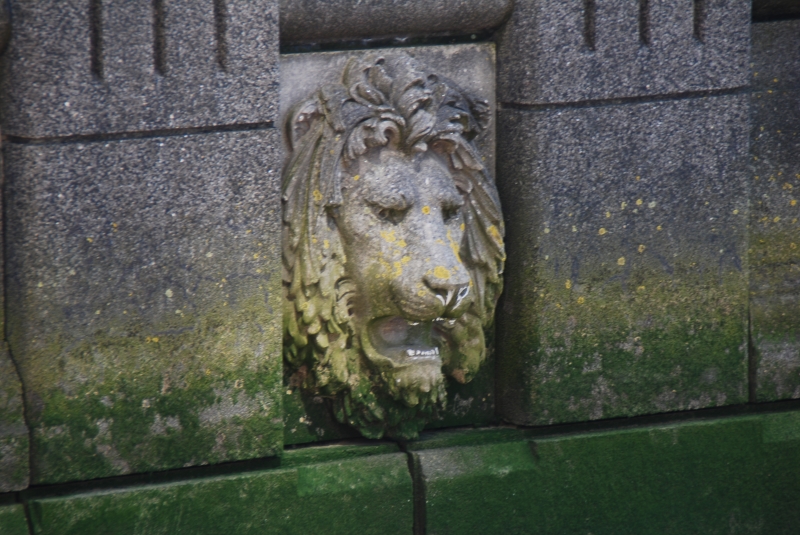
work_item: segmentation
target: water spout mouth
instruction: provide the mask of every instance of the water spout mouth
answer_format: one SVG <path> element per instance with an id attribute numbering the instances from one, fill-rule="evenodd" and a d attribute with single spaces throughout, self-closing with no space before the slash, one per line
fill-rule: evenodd
<path id="1" fill-rule="evenodd" d="M 373 347 L 379 354 L 391 360 L 394 365 L 423 364 L 441 366 L 440 343 L 437 342 L 433 327 L 433 322 L 414 322 L 398 316 L 392 316 L 375 319 L 368 326 L 369 337 Z"/>

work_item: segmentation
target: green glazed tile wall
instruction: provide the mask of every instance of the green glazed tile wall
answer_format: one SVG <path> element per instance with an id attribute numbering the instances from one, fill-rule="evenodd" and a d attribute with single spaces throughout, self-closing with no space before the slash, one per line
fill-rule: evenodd
<path id="1" fill-rule="evenodd" d="M 264 471 L 54 498 L 34 499 L 29 504 L 35 535 L 84 535 L 91 534 L 136 535 L 279 534 L 411 534 L 413 518 L 412 483 L 405 456 L 392 445 L 373 445 L 364 447 L 334 446 L 285 452 L 280 468 Z"/>
<path id="2" fill-rule="evenodd" d="M 28 525 L 22 505 L 16 504 L 14 505 L 0 506 L 0 534 L 5 535 L 29 535 Z"/>
<path id="3" fill-rule="evenodd" d="M 470 445 L 416 450 L 425 486 L 427 529 L 429 535 L 460 534 L 616 534 L 717 534 L 742 533 L 772 535 L 795 534 L 800 519 L 800 411 L 780 413 L 544 438 L 495 437 L 482 445 L 479 438 L 451 438 Z"/>

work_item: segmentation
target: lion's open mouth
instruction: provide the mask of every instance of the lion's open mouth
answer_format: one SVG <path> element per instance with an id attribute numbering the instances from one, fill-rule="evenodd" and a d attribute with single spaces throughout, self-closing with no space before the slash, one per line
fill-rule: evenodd
<path id="1" fill-rule="evenodd" d="M 441 366 L 440 346 L 433 328 L 433 322 L 412 322 L 398 316 L 380 318 L 372 321 L 368 327 L 370 339 L 374 348 L 382 355 L 392 360 L 396 365 L 413 364 L 429 364 Z"/>

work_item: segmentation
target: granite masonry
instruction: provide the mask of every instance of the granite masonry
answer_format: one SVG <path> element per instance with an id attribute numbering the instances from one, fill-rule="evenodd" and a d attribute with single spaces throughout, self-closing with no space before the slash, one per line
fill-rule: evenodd
<path id="1" fill-rule="evenodd" d="M 753 24 L 751 149 L 752 153 L 750 262 L 751 266 L 750 299 L 753 363 L 756 368 L 754 390 L 757 401 L 767 401 L 800 397 L 800 68 L 800 21 Z"/>
<path id="2" fill-rule="evenodd" d="M 507 290 L 498 317 L 498 379 L 505 386 L 499 401 L 501 416 L 515 423 L 544 424 L 736 404 L 748 401 L 747 301 L 748 179 L 748 99 L 737 89 L 747 83 L 749 21 L 747 3 L 735 0 L 712 8 L 701 19 L 710 25 L 702 40 L 693 33 L 691 4 L 679 2 L 647 3 L 646 28 L 637 26 L 633 3 L 598 4 L 596 13 L 553 2 L 522 2 L 500 36 L 498 90 L 501 106 L 498 143 L 498 181 L 508 226 Z"/>
<path id="3" fill-rule="evenodd" d="M 800 76 L 800 11 L 797 0 L 172 0 L 10 0 L 0 3 L 0 123 L 2 130 L 0 212 L 0 535 L 343 533 L 729 534 L 794 535 L 800 522 Z M 332 398 L 304 387 L 304 372 L 283 359 L 281 174 L 286 161 L 286 112 L 325 82 L 338 82 L 350 57 L 407 55 L 490 102 L 494 123 L 476 143 L 497 183 L 505 221 L 505 289 L 486 339 L 488 357 L 471 383 L 447 380 L 447 403 L 415 440 L 362 439 L 355 428 L 336 422 Z"/>

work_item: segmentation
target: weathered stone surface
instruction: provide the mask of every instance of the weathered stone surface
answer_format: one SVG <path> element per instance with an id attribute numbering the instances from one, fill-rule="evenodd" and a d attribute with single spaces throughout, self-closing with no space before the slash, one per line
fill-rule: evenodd
<path id="1" fill-rule="evenodd" d="M 498 183 L 507 222 L 506 296 L 498 309 L 498 371 L 500 416 L 515 423 L 544 424 L 717 406 L 747 402 L 747 291 L 748 155 L 747 96 L 724 96 L 700 99 L 532 111 L 507 110 L 500 113 L 498 145 Z"/>
<path id="2" fill-rule="evenodd" d="M 487 100 L 494 106 L 494 46 L 482 44 L 360 51 L 299 54 L 282 55 L 281 72 L 281 126 L 293 106 L 303 101 L 325 84 L 338 83 L 350 57 L 363 58 L 369 55 L 395 56 L 401 54 L 409 54 L 432 72 L 447 77 L 466 90 Z M 285 382 L 286 395 L 285 430 L 285 443 L 298 443 L 347 437 L 353 435 L 348 429 L 336 423 L 331 414 L 331 403 L 323 397 L 304 395 L 299 387 L 303 380 L 302 373 L 287 374 Z M 472 381 L 462 385 L 451 379 L 446 380 L 447 397 L 446 410 L 438 412 L 429 427 L 486 423 L 494 417 L 494 374 L 493 357 L 491 353 Z M 494 171 L 494 150 L 495 128 L 493 120 L 488 129 L 477 139 L 476 143 L 493 177 Z M 493 337 L 488 333 L 486 348 L 493 353 Z"/>
<path id="3" fill-rule="evenodd" d="M 280 25 L 281 41 L 285 43 L 303 43 L 353 39 L 464 34 L 478 32 L 496 27 L 509 15 L 513 7 L 513 0 L 418 0 L 398 2 L 388 2 L 380 0 L 280 0 Z"/>
<path id="4" fill-rule="evenodd" d="M 413 521 L 412 483 L 404 453 L 359 452 L 353 447 L 318 448 L 312 456 L 300 449 L 297 460 L 293 452 L 287 452 L 279 469 L 183 482 L 65 497 L 36 500 L 31 503 L 33 530 L 37 535 L 82 535 L 110 530 L 119 535 L 151 533 L 190 533 L 199 535 L 229 533 L 245 535 L 256 534 L 411 534 Z M 360 449 L 377 450 L 373 446 Z"/>
<path id="5" fill-rule="evenodd" d="M 751 149 L 753 157 L 750 264 L 751 268 L 751 298 L 750 305 L 752 340 L 756 369 L 756 395 L 758 400 L 763 401 L 800 397 L 800 20 L 753 25 L 753 77 Z"/>
<path id="6" fill-rule="evenodd" d="M 5 340 L 5 314 L 4 287 L 0 284 L 0 493 L 23 489 L 29 485 L 29 432 L 25 422 L 22 386 L 14 364 L 8 352 Z M 0 195 L 0 281 L 4 281 L 3 242 L 3 216 L 2 195 Z M 2 156 L 0 153 L 0 185 L 4 183 L 2 171 Z M 0 7 L 0 13 L 4 12 Z"/>
<path id="7" fill-rule="evenodd" d="M 473 437 L 473 444 L 416 450 L 425 487 L 427 534 L 437 535 L 469 533 L 598 534 L 634 533 L 638 534 L 691 533 L 716 534 L 739 533 L 794 534 L 800 518 L 797 464 L 800 460 L 800 415 L 796 412 L 695 422 L 528 440 L 499 437 L 481 444 Z"/>
<path id="8" fill-rule="evenodd" d="M 635 2 L 624 0 L 605 2 L 566 2 L 559 0 L 518 0 L 511 18 L 502 31 L 498 43 L 498 99 L 505 103 L 529 104 L 567 102 L 739 87 L 747 84 L 749 51 L 750 0 L 723 0 L 716 2 L 693 2 L 682 0 Z"/>
<path id="9" fill-rule="evenodd" d="M 23 506 L 18 504 L 10 505 L 0 506 L 0 532 L 4 535 L 29 535 L 29 530 Z"/>
<path id="10" fill-rule="evenodd" d="M 83 0 L 46 0 L 38 2 L 12 2 L 13 33 L 3 64 L 2 110 L 5 135 L 39 137 L 266 122 L 273 121 L 277 110 L 278 43 L 277 0 L 228 0 L 224 2 L 187 0 L 114 2 L 106 0 L 91 3 Z"/>
<path id="11" fill-rule="evenodd" d="M 13 363 L 7 351 L 5 342 L 0 342 L 0 492 L 20 490 L 28 486 L 29 480 L 29 433 L 25 423 L 22 390 L 20 381 Z"/>
<path id="12" fill-rule="evenodd" d="M 272 455 L 281 447 L 280 215 L 279 188 L 280 142 L 276 129 L 87 143 L 6 144 L 6 223 L 8 339 L 25 387 L 28 422 L 33 430 L 33 479 L 38 483 L 83 479 Z"/>

